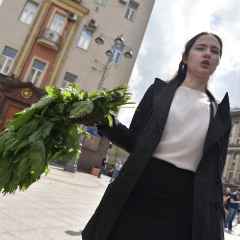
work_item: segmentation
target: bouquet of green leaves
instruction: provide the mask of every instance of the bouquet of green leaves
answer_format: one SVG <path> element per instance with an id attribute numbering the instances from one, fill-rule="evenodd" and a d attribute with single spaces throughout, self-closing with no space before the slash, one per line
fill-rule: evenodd
<path id="1" fill-rule="evenodd" d="M 36 103 L 21 112 L 16 113 L 14 117 L 8 124 L 6 129 L 0 133 L 0 190 L 3 194 L 15 192 L 17 189 L 24 190 L 28 188 L 31 184 L 39 179 L 44 172 L 47 173 L 49 161 L 62 159 L 75 159 L 79 158 L 80 150 L 80 136 L 86 133 L 85 128 L 80 124 L 91 125 L 96 123 L 103 122 L 111 126 L 113 123 L 113 117 L 119 110 L 122 105 L 129 103 L 130 95 L 126 87 L 120 87 L 110 90 L 101 90 L 89 93 L 81 89 L 76 85 L 70 85 L 62 90 L 55 87 L 46 87 L 47 94 Z"/>

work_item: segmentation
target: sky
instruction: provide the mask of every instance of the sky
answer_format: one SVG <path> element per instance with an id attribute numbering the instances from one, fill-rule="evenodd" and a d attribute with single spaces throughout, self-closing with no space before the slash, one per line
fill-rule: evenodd
<path id="1" fill-rule="evenodd" d="M 170 1 L 155 0 L 155 4 L 148 24 L 142 44 L 130 79 L 129 86 L 133 101 L 138 104 L 147 88 L 149 87 L 156 77 L 166 80 L 170 79 L 175 73 L 181 58 L 185 43 L 196 34 L 203 31 L 213 32 L 219 35 L 223 41 L 223 53 L 221 61 L 215 73 L 211 77 L 209 84 L 209 89 L 220 102 L 227 91 L 229 94 L 231 108 L 240 107 L 240 0 L 168 0 Z M 118 117 L 121 122 L 128 126 L 134 113 L 134 108 L 128 108 L 124 107 L 120 112 Z"/>

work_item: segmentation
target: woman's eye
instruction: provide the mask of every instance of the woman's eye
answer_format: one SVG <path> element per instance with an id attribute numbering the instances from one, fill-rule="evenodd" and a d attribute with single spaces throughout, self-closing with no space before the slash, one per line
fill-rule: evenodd
<path id="1" fill-rule="evenodd" d="M 217 54 L 219 54 L 219 51 L 217 50 L 212 50 L 212 53 Z"/>
<path id="2" fill-rule="evenodd" d="M 202 47 L 198 47 L 195 49 L 200 50 L 204 50 L 204 48 Z"/>
<path id="3" fill-rule="evenodd" d="M 219 50 L 215 49 L 211 49 L 211 52 L 214 54 L 219 55 Z M 203 51 L 204 51 L 208 48 L 202 47 L 196 47 L 196 50 Z"/>

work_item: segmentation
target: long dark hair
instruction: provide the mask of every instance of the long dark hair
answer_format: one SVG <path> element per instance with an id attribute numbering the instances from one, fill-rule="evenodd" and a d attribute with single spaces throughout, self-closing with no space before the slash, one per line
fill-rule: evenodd
<path id="1" fill-rule="evenodd" d="M 187 42 L 185 46 L 184 52 L 183 52 L 181 61 L 180 61 L 178 69 L 176 75 L 169 81 L 173 81 L 176 80 L 180 82 L 183 82 L 186 76 L 187 70 L 187 66 L 183 61 L 183 59 L 187 59 L 187 58 L 189 55 L 189 53 L 193 45 L 200 36 L 207 35 L 211 35 L 215 37 L 219 43 L 220 45 L 220 58 L 222 55 L 222 50 L 223 46 L 221 38 L 217 35 L 212 33 L 206 32 L 202 32 L 196 35 Z"/>

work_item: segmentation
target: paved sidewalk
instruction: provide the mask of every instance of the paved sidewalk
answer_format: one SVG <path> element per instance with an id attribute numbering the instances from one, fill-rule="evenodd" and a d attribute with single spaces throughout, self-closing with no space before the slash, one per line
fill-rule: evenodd
<path id="1" fill-rule="evenodd" d="M 233 232 L 231 234 L 225 233 L 225 236 L 226 240 L 240 240 L 240 224 L 234 226 L 233 224 Z"/>
<path id="2" fill-rule="evenodd" d="M 25 192 L 17 192 L 13 195 L 3 196 L 0 197 L 0 240 L 72 240 L 81 239 L 79 230 L 83 228 L 99 202 L 110 178 L 104 176 L 100 179 L 89 174 L 81 173 L 70 173 L 53 167 L 48 175 L 41 178 L 41 180 L 34 184 Z"/>
<path id="3" fill-rule="evenodd" d="M 53 166 L 48 176 L 41 177 L 41 180 L 34 184 L 25 192 L 17 192 L 13 195 L 3 196 L 0 197 L 0 240 L 81 240 L 80 231 L 85 225 L 97 206 L 109 182 L 109 178 L 103 175 L 100 179 L 91 175 L 79 172 L 74 174 L 67 172 Z M 240 240 L 240 228 L 237 227 L 232 235 L 226 234 L 226 240 Z"/>

